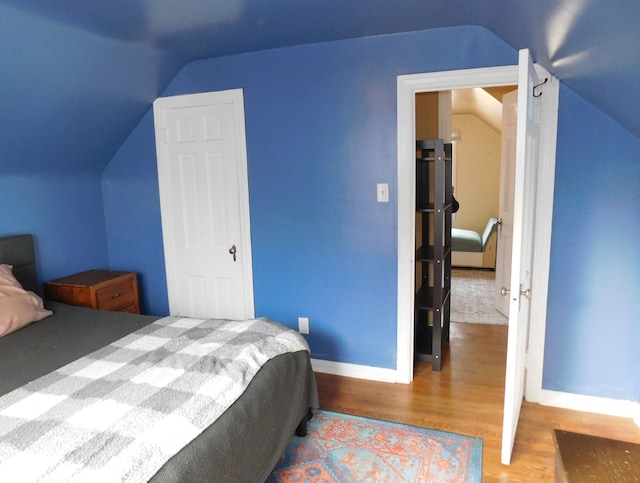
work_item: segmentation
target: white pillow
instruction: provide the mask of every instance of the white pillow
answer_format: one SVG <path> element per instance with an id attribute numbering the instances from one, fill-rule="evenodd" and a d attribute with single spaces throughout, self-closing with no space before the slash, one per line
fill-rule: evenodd
<path id="1" fill-rule="evenodd" d="M 53 312 L 45 309 L 41 298 L 33 292 L 24 290 L 21 285 L 15 278 L 13 274 L 11 265 L 0 264 L 0 337 L 19 329 L 33 322 L 41 320 L 53 314 Z"/>

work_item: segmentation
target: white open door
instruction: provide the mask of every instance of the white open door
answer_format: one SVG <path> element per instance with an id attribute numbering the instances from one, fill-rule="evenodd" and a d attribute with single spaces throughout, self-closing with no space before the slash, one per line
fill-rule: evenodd
<path id="1" fill-rule="evenodd" d="M 501 461 L 504 465 L 510 463 L 517 426 L 524 394 L 527 342 L 529 328 L 533 251 L 538 148 L 538 126 L 536 119 L 542 97 L 537 97 L 540 91 L 538 76 L 531 60 L 528 49 L 520 50 L 519 61 L 517 138 L 516 145 L 516 159 L 514 179 L 513 230 L 512 256 L 510 286 L 504 288 L 509 291 L 504 295 L 509 298 L 509 320 L 505 388 L 504 411 Z"/>
<path id="2" fill-rule="evenodd" d="M 154 102 L 154 113 L 163 235 L 170 314 L 206 318 L 245 319 L 254 317 L 252 266 L 249 214 L 248 186 L 243 95 L 241 90 L 226 91 L 160 98 Z"/>

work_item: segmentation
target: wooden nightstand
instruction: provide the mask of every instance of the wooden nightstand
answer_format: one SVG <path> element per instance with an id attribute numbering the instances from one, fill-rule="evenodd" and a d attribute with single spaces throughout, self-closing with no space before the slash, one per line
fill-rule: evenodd
<path id="1" fill-rule="evenodd" d="M 130 272 L 99 270 L 91 270 L 49 281 L 44 284 L 45 298 L 49 300 L 57 301 L 72 305 L 84 306 L 103 310 L 127 312 L 140 314 L 137 278 L 136 273 Z"/>

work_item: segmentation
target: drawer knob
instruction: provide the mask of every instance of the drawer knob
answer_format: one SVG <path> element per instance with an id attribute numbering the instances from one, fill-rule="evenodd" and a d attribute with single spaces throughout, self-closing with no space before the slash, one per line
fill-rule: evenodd
<path id="1" fill-rule="evenodd" d="M 114 299 L 120 297 L 121 293 L 117 292 L 119 293 L 116 293 L 112 295 L 112 299 Z"/>

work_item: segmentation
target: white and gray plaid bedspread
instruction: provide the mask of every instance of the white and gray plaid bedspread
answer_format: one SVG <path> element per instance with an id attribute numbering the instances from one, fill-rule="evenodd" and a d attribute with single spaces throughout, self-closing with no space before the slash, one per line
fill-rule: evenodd
<path id="1" fill-rule="evenodd" d="M 242 321 L 206 320 L 167 316 L 97 351 L 0 398 L 0 481 L 103 482 L 141 482 L 150 479 L 165 462 L 209 426 L 240 396 L 263 364 L 281 353 L 309 350 L 305 340 L 297 332 L 264 319 Z"/>

